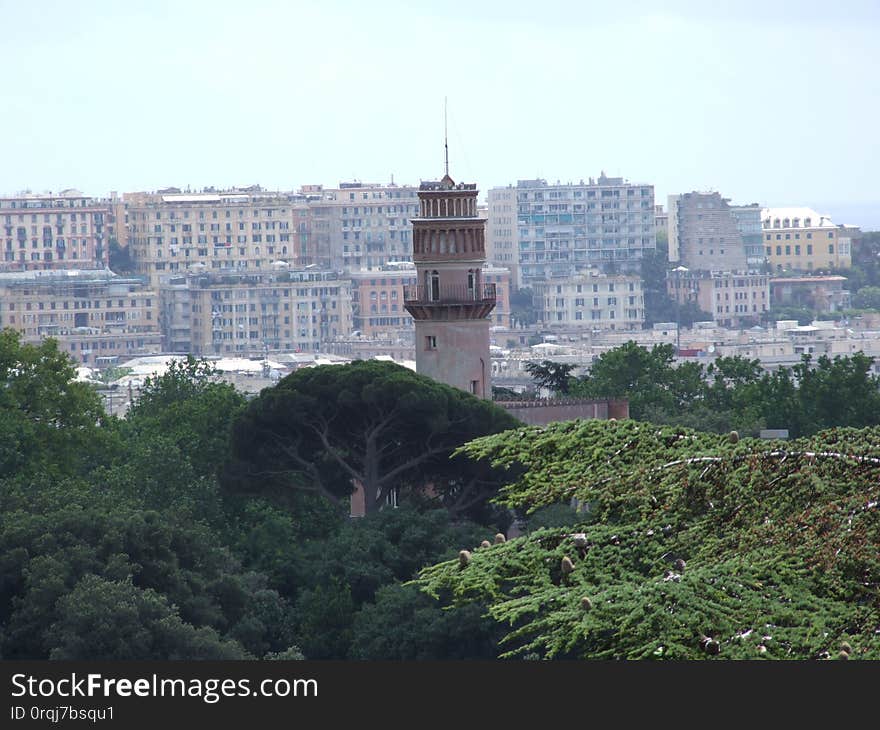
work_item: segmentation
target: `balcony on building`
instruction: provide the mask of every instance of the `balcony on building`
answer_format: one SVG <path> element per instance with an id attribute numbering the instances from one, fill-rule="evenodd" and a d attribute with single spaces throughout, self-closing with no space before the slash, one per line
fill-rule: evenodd
<path id="1" fill-rule="evenodd" d="M 462 285 L 435 285 L 427 287 L 420 285 L 404 285 L 404 307 L 416 320 L 428 320 L 483 319 L 489 315 L 496 303 L 496 284 L 490 283 L 473 288 Z"/>

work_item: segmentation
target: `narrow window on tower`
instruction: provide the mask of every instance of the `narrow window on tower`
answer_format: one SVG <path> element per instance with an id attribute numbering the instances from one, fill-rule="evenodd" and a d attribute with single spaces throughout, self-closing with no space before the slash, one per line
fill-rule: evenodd
<path id="1" fill-rule="evenodd" d="M 470 383 L 470 392 L 475 395 L 478 395 L 479 380 L 472 380 Z"/>
<path id="2" fill-rule="evenodd" d="M 425 338 L 425 350 L 437 350 L 437 341 L 435 335 L 427 335 Z"/>

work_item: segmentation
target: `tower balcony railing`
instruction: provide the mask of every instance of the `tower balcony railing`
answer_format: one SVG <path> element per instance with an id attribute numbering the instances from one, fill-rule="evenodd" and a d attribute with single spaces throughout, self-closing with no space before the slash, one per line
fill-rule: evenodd
<path id="1" fill-rule="evenodd" d="M 494 303 L 496 299 L 496 285 L 492 283 L 473 288 L 462 285 L 442 285 L 438 286 L 404 285 L 404 304 L 433 305 L 463 305 L 477 303 Z"/>

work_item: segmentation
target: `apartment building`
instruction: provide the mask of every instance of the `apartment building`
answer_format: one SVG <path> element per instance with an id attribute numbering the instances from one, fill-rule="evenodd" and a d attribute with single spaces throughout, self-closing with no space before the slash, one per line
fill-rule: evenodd
<path id="1" fill-rule="evenodd" d="M 60 348 L 83 365 L 113 364 L 117 359 L 159 352 L 161 348 L 161 334 L 154 310 L 158 295 L 139 278 L 118 276 L 107 270 L 70 270 L 44 270 L 0 273 L 0 328 L 11 328 L 20 332 L 25 342 L 38 343 L 49 337 L 57 340 Z"/>
<path id="2" fill-rule="evenodd" d="M 770 307 L 770 278 L 767 274 L 736 272 L 722 272 L 693 269 L 685 272 L 676 271 L 667 274 L 667 289 L 670 296 L 682 305 L 688 302 L 695 303 L 703 311 L 712 314 L 714 323 L 726 327 L 738 327 L 749 323 L 756 324 Z"/>
<path id="3" fill-rule="evenodd" d="M 315 257 L 313 263 L 332 270 L 379 270 L 389 262 L 412 262 L 412 226 L 409 220 L 419 214 L 417 187 L 391 183 L 386 185 L 355 182 L 343 182 L 336 188 L 326 188 L 320 185 L 303 186 L 299 192 L 307 197 L 311 217 L 312 235 L 311 242 Z"/>
<path id="4" fill-rule="evenodd" d="M 174 187 L 154 193 L 129 193 L 124 196 L 127 243 L 137 274 L 148 277 L 152 285 L 158 287 L 172 277 L 178 277 L 198 263 L 214 273 L 257 273 L 269 271 L 274 262 L 281 261 L 292 267 L 303 266 L 319 258 L 310 246 L 308 201 L 304 196 L 293 193 L 263 191 L 259 186 L 220 192 L 209 189 L 198 193 L 182 192 Z"/>
<path id="5" fill-rule="evenodd" d="M 110 209 L 106 202 L 87 196 L 76 190 L 69 189 L 56 193 L 23 193 L 17 196 L 0 198 L 0 244 L 3 250 L 0 271 L 21 271 L 51 269 L 105 269 L 108 259 L 107 225 Z"/>
<path id="6" fill-rule="evenodd" d="M 486 250 L 487 260 L 490 265 L 507 268 L 511 273 L 511 281 L 516 288 L 519 281 L 519 260 L 517 236 L 517 211 L 516 188 L 510 187 L 490 189 L 487 194 L 488 203 L 484 214 L 487 219 L 486 238 Z"/>
<path id="7" fill-rule="evenodd" d="M 766 256 L 774 271 L 806 271 L 851 268 L 852 238 L 858 229 L 851 226 L 835 225 L 829 216 L 820 214 L 808 207 L 790 207 L 786 208 L 763 208 L 762 213 L 762 230 Z"/>
<path id="8" fill-rule="evenodd" d="M 518 257 L 517 286 L 531 286 L 536 283 L 569 277 L 596 268 L 626 272 L 637 271 L 644 251 L 656 248 L 654 190 L 652 185 L 631 183 L 619 177 L 611 178 L 602 173 L 598 179 L 591 178 L 586 182 L 549 184 L 543 179 L 521 180 L 514 186 L 489 190 L 489 225 L 496 263 L 504 263 L 497 257 L 516 250 Z M 506 209 L 508 193 L 516 199 L 516 226 L 500 222 L 510 217 Z"/>
<path id="9" fill-rule="evenodd" d="M 644 298 L 641 277 L 633 275 L 608 275 L 593 271 L 576 276 L 547 282 L 533 283 L 534 305 L 544 325 L 551 327 L 583 327 L 601 330 L 632 330 L 641 329 L 645 321 Z"/>
<path id="10" fill-rule="evenodd" d="M 388 264 L 378 270 L 371 271 L 363 270 L 350 272 L 352 300 L 352 313 L 353 329 L 365 338 L 374 338 L 385 335 L 412 336 L 413 320 L 403 307 L 403 297 L 404 285 L 416 285 L 416 271 L 413 263 L 397 264 Z"/>
<path id="11" fill-rule="evenodd" d="M 326 341 L 351 333 L 351 284 L 338 273 L 313 269 L 292 270 L 278 263 L 269 270 L 260 272 L 224 271 L 219 272 L 198 268 L 184 275 L 172 278 L 162 286 L 161 318 L 166 350 L 202 356 L 234 353 L 246 356 L 261 356 L 268 352 L 300 351 L 307 352 L 320 350 Z"/>
<path id="12" fill-rule="evenodd" d="M 760 219 L 760 210 L 757 205 L 747 206 L 730 206 L 729 201 L 716 192 L 692 192 L 678 195 L 670 195 L 668 199 L 668 225 L 669 257 L 671 262 L 677 262 L 690 269 L 701 271 L 744 271 L 759 269 L 763 261 L 762 253 L 755 229 Z"/>

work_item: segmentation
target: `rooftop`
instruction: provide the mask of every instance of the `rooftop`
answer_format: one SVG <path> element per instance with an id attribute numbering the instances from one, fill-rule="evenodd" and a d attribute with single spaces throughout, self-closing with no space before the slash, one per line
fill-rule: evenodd
<path id="1" fill-rule="evenodd" d="M 815 228 L 819 227 L 828 228 L 835 227 L 829 215 L 823 215 L 808 207 L 779 207 L 775 208 L 763 208 L 761 214 L 765 227 L 774 228 Z M 777 219 L 781 222 L 779 226 L 774 223 Z M 811 220 L 809 225 L 805 223 L 807 219 Z M 785 220 L 789 220 L 789 225 L 785 225 Z"/>

